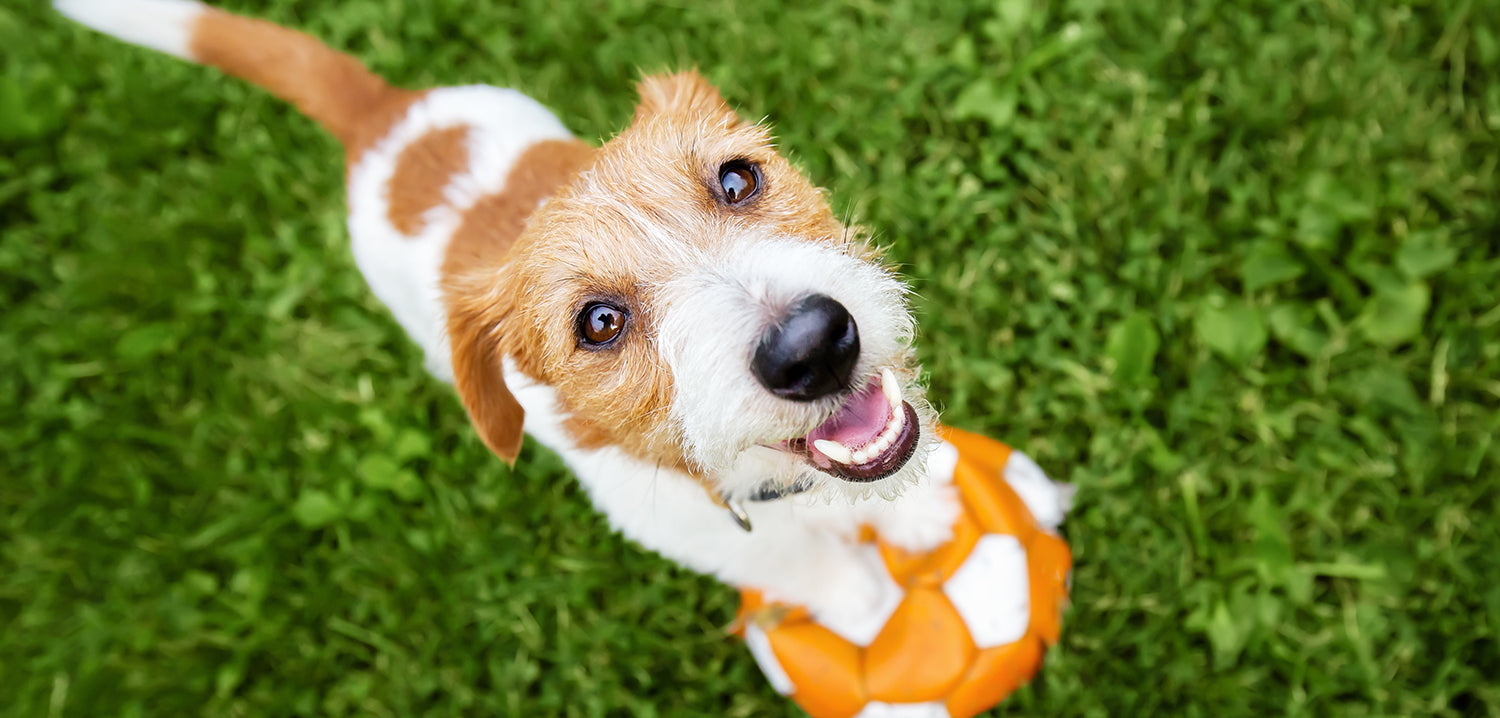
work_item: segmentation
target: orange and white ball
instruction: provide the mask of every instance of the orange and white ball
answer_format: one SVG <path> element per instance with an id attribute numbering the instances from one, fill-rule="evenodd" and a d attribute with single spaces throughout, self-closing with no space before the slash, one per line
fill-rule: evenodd
<path id="1" fill-rule="evenodd" d="M 958 718 L 976 715 L 1001 701 L 1035 674 L 1047 648 L 1059 639 L 1061 613 L 1066 603 L 1071 560 L 1068 546 L 1053 530 L 1067 502 L 1066 489 L 1051 482 L 1030 459 L 991 439 L 945 427 L 934 465 L 953 464 L 953 480 L 964 504 L 951 541 L 931 552 L 912 555 L 869 535 L 863 548 L 866 559 L 892 582 L 889 601 L 874 624 L 843 626 L 816 620 L 801 608 L 767 604 L 756 590 L 743 590 L 739 619 L 747 645 L 773 686 L 816 718 Z"/>

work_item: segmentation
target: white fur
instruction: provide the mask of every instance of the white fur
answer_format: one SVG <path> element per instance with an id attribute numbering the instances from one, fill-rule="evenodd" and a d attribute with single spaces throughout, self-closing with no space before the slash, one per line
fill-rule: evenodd
<path id="1" fill-rule="evenodd" d="M 54 7 L 62 14 L 82 24 L 125 41 L 152 49 L 184 59 L 192 60 L 191 49 L 192 28 L 196 17 L 208 10 L 203 4 L 189 0 L 55 0 Z"/>

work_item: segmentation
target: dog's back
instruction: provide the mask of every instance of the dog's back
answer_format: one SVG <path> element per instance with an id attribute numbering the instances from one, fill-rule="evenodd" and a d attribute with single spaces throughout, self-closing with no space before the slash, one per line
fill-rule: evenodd
<path id="1" fill-rule="evenodd" d="M 58 10 L 83 24 L 126 41 L 212 67 L 266 88 L 327 129 L 344 147 L 348 173 L 349 226 L 355 259 L 375 294 L 426 353 L 429 371 L 448 382 L 453 380 L 441 295 L 442 276 L 486 253 L 506 251 L 538 204 L 590 159 L 592 149 L 575 139 L 552 113 L 518 91 L 481 85 L 415 91 L 393 87 L 349 55 L 334 51 L 311 36 L 264 21 L 234 15 L 190 0 L 57 0 Z"/>

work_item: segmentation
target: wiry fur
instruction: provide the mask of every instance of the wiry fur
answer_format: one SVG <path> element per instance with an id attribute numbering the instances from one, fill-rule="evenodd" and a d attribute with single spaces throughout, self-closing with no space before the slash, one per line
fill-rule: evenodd
<path id="1" fill-rule="evenodd" d="M 375 292 L 426 352 L 434 375 L 452 382 L 485 444 L 510 461 L 519 450 L 523 428 L 564 457 L 600 508 L 624 534 L 686 566 L 809 608 L 824 621 L 854 620 L 882 601 L 881 586 L 853 546 L 862 526 L 873 526 L 891 542 L 916 550 L 945 540 L 959 509 L 947 473 L 928 473 L 935 418 L 922 396 L 909 348 L 913 328 L 902 286 L 858 232 L 837 221 L 820 192 L 776 151 L 765 127 L 745 122 L 695 72 L 646 77 L 632 125 L 596 150 L 576 143 L 550 113 L 517 92 L 479 86 L 414 92 L 388 87 L 353 61 L 293 32 L 212 10 L 185 25 L 180 4 L 155 0 L 65 0 L 74 16 L 111 32 L 124 32 L 107 18 L 130 17 L 130 28 L 148 28 L 152 46 L 192 48 L 189 56 L 254 80 L 305 108 L 345 142 L 349 167 L 350 229 L 358 262 Z M 837 480 L 776 445 L 807 433 L 839 408 L 836 397 L 801 404 L 774 397 L 757 385 L 747 366 L 756 341 L 780 310 L 810 293 L 828 293 L 847 308 L 858 324 L 863 349 L 853 377 L 857 387 L 890 368 L 917 412 L 924 441 L 909 464 L 894 476 L 867 486 Z M 590 301 L 611 300 L 631 312 L 627 329 L 608 349 L 585 348 L 576 336 L 576 316 Z M 765 182 L 756 200 L 731 208 L 715 194 L 719 166 L 734 159 L 759 165 Z M 742 532 L 720 502 L 744 496 L 766 482 L 790 484 L 803 477 L 816 480 L 807 494 L 746 506 L 755 530 Z M 334 87 L 356 88 L 334 98 Z"/>

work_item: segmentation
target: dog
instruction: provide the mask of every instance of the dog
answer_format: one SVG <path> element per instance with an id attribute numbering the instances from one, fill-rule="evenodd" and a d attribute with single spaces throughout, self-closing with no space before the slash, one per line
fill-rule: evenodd
<path id="1" fill-rule="evenodd" d="M 424 352 L 429 372 L 452 385 L 481 439 L 500 458 L 514 463 L 526 432 L 564 458 L 595 504 L 626 537 L 688 568 L 806 609 L 825 622 L 859 622 L 888 602 L 887 588 L 856 544 L 866 528 L 907 551 L 926 551 L 948 540 L 960 507 L 936 430 L 936 417 L 919 384 L 911 345 L 914 325 L 903 285 L 862 230 L 838 220 L 819 189 L 777 152 L 766 127 L 746 121 L 695 71 L 650 75 L 638 83 L 639 102 L 628 127 L 598 148 L 577 140 L 551 112 L 516 90 L 477 85 L 412 91 L 391 86 L 354 59 L 294 30 L 183 0 L 56 0 L 60 12 L 102 32 L 246 79 L 289 101 L 341 141 L 346 157 L 351 249 L 371 289 Z M 1067 503 L 1048 496 L 1057 519 Z"/>

